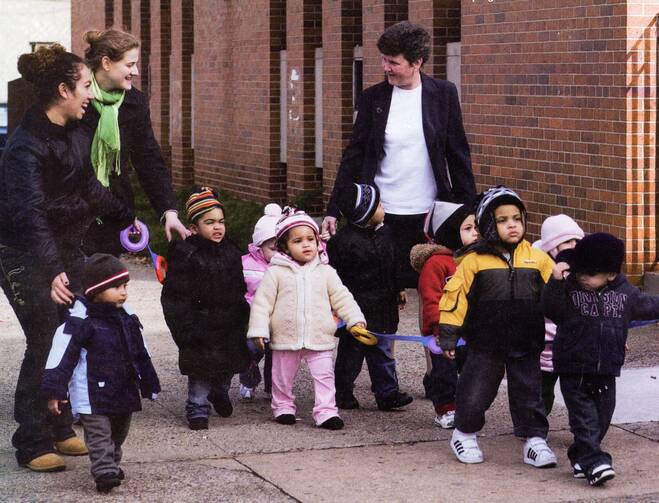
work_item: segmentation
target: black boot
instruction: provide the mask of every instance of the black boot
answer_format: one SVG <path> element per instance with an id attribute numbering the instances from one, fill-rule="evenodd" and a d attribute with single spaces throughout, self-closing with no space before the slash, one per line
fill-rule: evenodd
<path id="1" fill-rule="evenodd" d="M 360 404 L 351 391 L 346 392 L 336 392 L 336 404 L 338 408 L 346 410 L 353 409 L 360 409 Z"/>
<path id="2" fill-rule="evenodd" d="M 96 487 L 97 491 L 101 493 L 108 493 L 115 487 L 116 487 L 122 484 L 119 478 L 118 474 L 106 474 L 102 475 L 95 479 Z"/>
<path id="3" fill-rule="evenodd" d="M 344 422 L 339 416 L 335 416 L 328 419 L 319 425 L 320 428 L 331 430 L 341 430 L 344 426 Z"/>
<path id="4" fill-rule="evenodd" d="M 196 431 L 199 430 L 208 430 L 208 418 L 204 417 L 195 417 L 188 419 L 189 428 Z"/>
<path id="5" fill-rule="evenodd" d="M 396 391 L 391 395 L 383 399 L 378 400 L 376 399 L 378 409 L 382 411 L 390 411 L 408 405 L 413 401 L 413 397 L 404 392 Z"/>
<path id="6" fill-rule="evenodd" d="M 220 393 L 209 395 L 208 398 L 218 414 L 222 417 L 230 417 L 233 411 L 233 407 L 229 397 L 228 393 L 224 392 L 220 392 Z"/>
<path id="7" fill-rule="evenodd" d="M 275 418 L 275 421 L 280 424 L 287 425 L 292 425 L 296 424 L 296 420 L 295 415 L 291 414 L 281 414 Z"/>

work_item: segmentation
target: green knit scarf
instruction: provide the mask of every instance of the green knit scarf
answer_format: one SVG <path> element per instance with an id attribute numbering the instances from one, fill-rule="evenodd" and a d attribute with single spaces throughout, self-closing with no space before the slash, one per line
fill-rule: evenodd
<path id="1" fill-rule="evenodd" d="M 99 113 L 100 117 L 91 146 L 91 161 L 98 180 L 105 187 L 109 187 L 109 178 L 111 170 L 120 175 L 120 134 L 118 122 L 119 108 L 124 101 L 125 91 L 104 91 L 98 84 L 92 71 L 92 90 L 94 94 L 92 104 Z"/>

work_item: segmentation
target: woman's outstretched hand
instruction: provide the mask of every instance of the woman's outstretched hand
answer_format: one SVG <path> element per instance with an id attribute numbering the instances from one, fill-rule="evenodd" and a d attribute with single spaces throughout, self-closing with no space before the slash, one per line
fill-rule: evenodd
<path id="1" fill-rule="evenodd" d="M 183 224 L 180 220 L 176 211 L 167 211 L 165 214 L 165 221 L 164 228 L 166 237 L 168 241 L 171 241 L 173 232 L 174 230 L 182 239 L 186 239 L 191 233 Z"/>
<path id="2" fill-rule="evenodd" d="M 68 289 L 69 281 L 65 272 L 62 272 L 54 278 L 51 284 L 51 298 L 55 303 L 63 305 L 71 304 L 74 298 L 74 294 Z"/>

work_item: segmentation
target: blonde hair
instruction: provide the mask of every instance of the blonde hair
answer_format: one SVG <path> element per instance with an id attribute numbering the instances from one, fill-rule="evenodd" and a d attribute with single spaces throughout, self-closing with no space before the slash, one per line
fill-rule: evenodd
<path id="1" fill-rule="evenodd" d="M 23 54 L 18 58 L 17 68 L 22 77 L 32 85 L 40 106 L 45 108 L 59 99 L 59 84 L 64 83 L 69 90 L 74 91 L 76 87 L 76 83 L 80 78 L 81 67 L 84 63 L 81 58 L 76 55 L 66 51 L 64 47 L 56 43 L 49 46 L 43 46 L 32 53 Z"/>
<path id="2" fill-rule="evenodd" d="M 85 51 L 85 61 L 92 71 L 96 71 L 101 65 L 102 57 L 108 57 L 112 62 L 120 61 L 123 57 L 124 53 L 131 49 L 139 47 L 139 40 L 131 34 L 117 29 L 110 29 L 102 31 L 94 30 L 85 33 L 84 40 L 90 45 Z"/>

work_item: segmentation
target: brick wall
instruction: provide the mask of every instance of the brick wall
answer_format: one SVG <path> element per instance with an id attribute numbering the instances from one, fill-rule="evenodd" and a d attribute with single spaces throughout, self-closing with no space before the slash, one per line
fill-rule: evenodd
<path id="1" fill-rule="evenodd" d="M 195 132 L 195 179 L 200 182 L 207 182 L 247 199 L 265 201 L 275 198 L 281 199 L 285 190 L 285 177 L 279 159 L 278 123 L 279 119 L 279 72 L 275 75 L 268 71 L 279 65 L 279 53 L 285 32 L 285 5 L 282 1 L 251 0 L 242 2 L 196 3 L 194 8 L 195 40 L 194 124 Z M 271 8 L 275 16 L 269 16 Z"/>
<path id="2" fill-rule="evenodd" d="M 446 43 L 460 41 L 460 0 L 409 0 L 409 19 L 424 26 L 432 36 L 432 44 L 430 61 L 424 67 L 425 72 L 438 78 L 446 79 Z"/>
<path id="3" fill-rule="evenodd" d="M 362 0 L 324 0 L 322 16 L 323 62 L 323 190 L 326 201 L 333 187 L 337 169 L 344 149 L 349 139 L 353 121 L 352 72 L 353 52 L 355 45 L 362 45 Z"/>
<path id="4" fill-rule="evenodd" d="M 168 164 L 171 158 L 170 133 L 170 106 L 169 99 L 170 93 L 169 78 L 171 47 L 171 0 L 151 0 L 150 4 L 151 22 L 151 49 L 149 66 L 151 118 L 155 135 L 160 145 L 165 160 Z"/>
<path id="5" fill-rule="evenodd" d="M 142 85 L 150 92 L 154 129 L 167 157 L 171 138 L 174 177 L 177 183 L 210 183 L 246 199 L 285 201 L 322 184 L 324 200 L 329 196 L 344 148 L 349 140 L 353 116 L 353 52 L 355 45 L 363 45 L 365 87 L 382 79 L 376 41 L 383 28 L 406 16 L 430 29 L 434 44 L 426 72 L 444 77 L 446 43 L 461 38 L 463 111 L 479 189 L 504 182 L 519 191 L 530 209 L 529 237 L 535 238 L 544 217 L 561 212 L 574 216 L 587 232 L 605 230 L 624 238 L 628 245 L 628 271 L 634 280 L 655 263 L 657 230 L 655 173 L 657 14 L 659 1 L 586 0 L 582 2 L 522 0 L 249 0 L 236 2 L 130 0 L 131 26 L 142 42 Z M 74 50 L 82 52 L 82 31 L 126 19 L 125 0 L 72 0 L 72 33 Z M 314 164 L 314 49 L 323 43 L 323 135 L 322 172 Z M 279 50 L 288 50 L 286 121 L 288 139 L 287 164 L 280 163 L 280 56 Z M 194 58 L 188 56 L 193 38 Z M 193 7 L 193 21 L 185 21 Z M 291 79 L 293 69 L 299 78 Z"/>
<path id="6" fill-rule="evenodd" d="M 530 210 L 530 234 L 537 237 L 540 223 L 546 216 L 562 212 L 571 215 L 589 232 L 605 230 L 628 240 L 629 258 L 638 260 L 627 269 L 634 276 L 654 258 L 654 220 L 648 217 L 655 183 L 648 180 L 654 171 L 654 106 L 645 92 L 654 97 L 655 27 L 648 14 L 629 19 L 633 26 L 628 27 L 627 5 L 620 2 L 596 0 L 581 2 L 577 8 L 570 0 L 562 0 L 546 4 L 533 1 L 462 2 L 462 84 L 463 112 L 472 150 L 476 179 L 480 187 L 504 183 L 520 191 Z M 640 95 L 634 85 L 643 82 Z M 632 152 L 636 149 L 638 156 L 635 163 Z"/>
<path id="7" fill-rule="evenodd" d="M 172 157 L 172 173 L 173 183 L 178 186 L 187 185 L 194 183 L 194 152 L 192 146 L 192 113 L 191 109 L 192 91 L 192 56 L 194 49 L 194 11 L 193 0 L 181 0 L 172 4 L 171 16 L 172 32 L 172 49 L 170 61 L 170 72 L 169 76 L 170 86 L 169 102 L 170 106 L 170 126 Z"/>
<path id="8" fill-rule="evenodd" d="M 384 80 L 380 53 L 376 45 L 378 39 L 384 30 L 391 25 L 408 18 L 408 0 L 363 0 L 362 8 L 363 24 L 363 75 L 365 88 Z"/>
<path id="9" fill-rule="evenodd" d="M 321 201 L 319 188 L 322 183 L 322 169 L 315 167 L 315 48 L 322 46 L 322 9 L 320 0 L 288 0 L 286 4 L 287 14 L 286 18 L 287 86 L 287 199 L 292 200 L 301 195 L 315 190 L 316 194 L 306 205 L 308 210 L 320 210 Z"/>
<path id="10" fill-rule="evenodd" d="M 87 46 L 83 39 L 84 33 L 89 30 L 102 30 L 105 26 L 105 0 L 71 0 L 71 46 L 74 53 L 84 57 L 84 51 Z"/>

